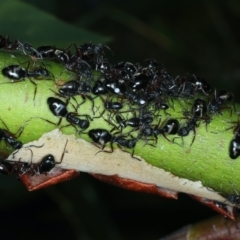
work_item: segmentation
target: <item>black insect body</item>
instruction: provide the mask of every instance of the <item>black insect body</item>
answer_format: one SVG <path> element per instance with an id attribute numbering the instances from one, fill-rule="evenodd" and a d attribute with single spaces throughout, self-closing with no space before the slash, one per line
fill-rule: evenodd
<path id="1" fill-rule="evenodd" d="M 71 80 L 62 85 L 60 89 L 59 88 L 59 93 L 64 96 L 67 97 L 72 97 L 77 95 L 81 95 L 85 102 L 85 97 L 89 98 L 92 102 L 93 99 L 89 96 L 87 96 L 92 90 L 90 83 L 76 80 Z"/>
<path id="2" fill-rule="evenodd" d="M 68 63 L 64 63 L 66 68 L 69 70 L 74 72 L 78 75 L 86 77 L 86 79 L 91 80 L 93 76 L 91 71 L 92 67 L 85 61 L 79 57 L 74 55 L 72 55 Z"/>
<path id="3" fill-rule="evenodd" d="M 33 78 L 37 79 L 40 77 L 44 77 L 45 79 L 49 78 L 52 79 L 55 77 L 44 67 L 39 67 L 32 71 L 30 71 L 28 70 L 30 62 L 28 65 L 26 69 L 23 68 L 19 65 L 11 65 L 2 69 L 2 74 L 6 77 L 12 80 L 12 82 L 16 82 L 23 81 L 26 79 L 24 78 L 29 78 L 31 82 L 34 86 L 35 87 L 33 100 L 35 100 L 35 98 L 37 91 L 37 87 L 36 83 L 32 80 L 30 79 Z"/>
<path id="4" fill-rule="evenodd" d="M 3 129 L 0 129 L 0 141 L 2 141 L 2 140 L 6 142 L 6 144 L 10 145 L 13 149 L 18 149 L 22 148 L 23 144 L 21 141 L 16 140 L 15 136 L 8 131 Z"/>
<path id="5" fill-rule="evenodd" d="M 105 53 L 104 52 L 104 48 L 110 49 L 106 46 L 101 45 L 103 44 L 96 45 L 90 42 L 91 43 L 86 43 L 82 45 L 76 47 L 77 51 L 77 55 L 83 59 L 84 60 L 94 60 L 98 62 L 102 61 Z"/>
<path id="6" fill-rule="evenodd" d="M 56 164 L 54 156 L 51 154 L 47 154 L 49 155 L 44 156 L 41 161 L 38 167 L 38 170 L 40 174 L 43 173 L 49 172 L 50 170 L 54 168 Z"/>
<path id="7" fill-rule="evenodd" d="M 125 94 L 129 99 L 130 100 L 139 105 L 140 106 L 145 106 L 148 102 L 149 104 L 149 97 L 147 93 L 146 92 L 144 93 L 142 93 L 128 92 L 130 91 L 126 92 Z"/>
<path id="8" fill-rule="evenodd" d="M 100 152 L 104 149 L 106 144 L 109 143 L 110 143 L 111 151 L 103 151 L 106 152 L 111 153 L 113 152 L 113 148 L 112 144 L 115 143 L 120 147 L 120 146 L 125 147 L 130 149 L 135 147 L 137 142 L 138 138 L 126 139 L 122 136 L 114 136 L 107 131 L 108 130 L 100 129 L 90 129 L 88 133 L 89 137 L 93 140 L 93 142 L 101 145 L 102 147 L 101 151 Z M 132 157 L 134 158 L 136 157 L 133 157 L 134 150 L 132 153 Z M 140 159 L 135 158 L 138 160 Z"/>
<path id="9" fill-rule="evenodd" d="M 179 96 L 193 97 L 195 89 L 191 82 L 187 81 L 186 81 L 182 83 L 179 88 Z"/>
<path id="10" fill-rule="evenodd" d="M 229 150 L 229 155 L 231 159 L 235 159 L 239 157 L 240 155 L 240 138 L 238 137 L 236 137 L 230 141 Z"/>
<path id="11" fill-rule="evenodd" d="M 65 154 L 66 148 L 68 141 L 69 140 L 67 140 L 59 162 L 56 162 L 55 158 L 52 154 L 48 154 L 43 157 L 39 163 L 34 163 L 36 164 L 31 163 L 27 163 L 26 171 L 21 174 L 22 175 L 28 173 L 26 174 L 35 175 L 46 174 L 52 170 L 56 165 L 57 164 L 61 164 L 63 160 Z"/>
<path id="12" fill-rule="evenodd" d="M 64 96 L 70 96 L 68 97 L 76 96 L 78 94 L 80 86 L 80 82 L 75 80 L 71 80 L 67 82 L 59 88 L 59 93 Z"/>
<path id="13" fill-rule="evenodd" d="M 49 108 L 54 115 L 60 117 L 61 117 L 57 125 L 61 124 L 61 120 L 64 116 L 68 122 L 72 125 L 76 126 L 84 130 L 88 128 L 90 124 L 88 120 L 84 119 L 81 119 L 76 116 L 78 114 L 73 113 L 69 113 L 67 109 L 67 104 L 65 103 L 61 100 L 57 98 L 51 97 L 50 96 L 47 100 L 47 101 Z M 51 121 L 50 123 L 52 123 Z"/>
<path id="14" fill-rule="evenodd" d="M 89 129 L 88 136 L 96 143 L 102 145 L 102 150 L 103 150 L 106 144 L 110 142 L 111 142 L 112 138 L 112 136 L 107 130 L 101 129 L 91 129 L 90 131 Z"/>
<path id="15" fill-rule="evenodd" d="M 181 127 L 178 131 L 178 135 L 182 137 L 187 136 L 189 134 L 190 130 L 188 126 L 183 126 L 185 127 Z"/>
<path id="16" fill-rule="evenodd" d="M 115 143 L 119 144 L 119 145 L 127 148 L 131 148 L 130 149 L 135 147 L 136 145 L 137 139 L 124 139 L 126 138 L 119 136 L 121 137 L 113 137 L 112 142 Z"/>
<path id="17" fill-rule="evenodd" d="M 136 138 L 135 139 L 132 135 L 131 138 L 132 139 L 124 139 L 126 138 L 122 135 L 119 136 L 113 136 L 111 141 L 111 145 L 112 143 L 116 143 L 121 150 L 124 151 L 125 151 L 122 147 L 130 149 L 133 149 L 132 153 L 131 154 L 132 158 L 134 158 L 140 161 L 142 160 L 136 157 L 134 157 L 134 149 L 136 145 L 137 141 L 139 140 L 139 136 Z"/>
<path id="18" fill-rule="evenodd" d="M 224 90 L 220 90 L 218 95 L 217 95 L 215 90 L 214 97 L 209 103 L 208 106 L 208 110 L 210 114 L 220 113 L 221 115 L 221 111 L 224 107 L 225 109 L 227 108 L 231 109 L 232 112 L 232 108 L 228 107 L 225 107 L 223 106 L 229 103 L 233 100 L 233 94 Z"/>
<path id="19" fill-rule="evenodd" d="M 104 86 L 104 83 L 102 81 L 98 80 L 94 85 L 92 89 L 92 92 L 93 94 L 98 96 L 99 95 L 105 94 L 109 92 L 108 91 Z"/>
<path id="20" fill-rule="evenodd" d="M 41 46 L 36 49 L 39 53 L 40 53 L 43 58 L 54 58 L 55 54 L 54 53 L 56 49 L 54 46 Z"/>
<path id="21" fill-rule="evenodd" d="M 154 135 L 155 133 L 154 128 L 150 126 L 144 126 L 144 127 L 140 129 L 140 136 L 142 136 L 149 137 Z"/>
<path id="22" fill-rule="evenodd" d="M 132 80 L 130 79 L 134 76 L 133 75 L 137 73 L 137 67 L 133 64 L 129 62 L 119 62 L 119 63 L 115 65 L 115 70 L 120 73 L 123 79 L 128 80 Z"/>
<path id="23" fill-rule="evenodd" d="M 115 120 L 116 118 L 116 121 L 119 125 L 121 129 L 125 128 L 127 126 L 125 121 L 120 115 L 116 115 Z"/>
<path id="24" fill-rule="evenodd" d="M 161 118 L 156 126 L 147 125 L 143 125 L 140 129 L 140 133 L 139 136 L 142 137 L 142 136 L 147 137 L 151 137 L 152 135 L 155 139 L 157 145 L 158 136 L 160 135 L 164 135 L 163 136 L 166 140 L 171 141 L 167 138 L 166 134 L 174 135 L 178 132 L 179 126 L 179 121 L 176 119 L 168 119 L 168 120 L 163 122 L 160 127 L 159 127 L 161 120 Z M 152 140 L 151 138 L 150 140 Z"/>
<path id="25" fill-rule="evenodd" d="M 96 65 L 95 69 L 103 73 L 104 74 L 108 74 L 110 72 L 111 68 L 111 67 L 107 60 L 103 60 L 99 62 L 96 64 Z"/>
<path id="26" fill-rule="evenodd" d="M 161 102 L 156 101 L 154 104 L 155 110 L 161 110 L 159 109 L 166 110 L 169 108 L 169 105 L 165 103 L 163 103 L 160 101 Z"/>
<path id="27" fill-rule="evenodd" d="M 42 59 L 42 55 L 35 49 L 30 45 L 32 44 L 26 43 L 22 43 L 19 41 L 18 40 L 18 45 L 20 45 L 16 48 L 22 51 L 23 53 L 23 54 L 32 56 L 36 56 L 38 59 Z"/>
<path id="28" fill-rule="evenodd" d="M 104 81 L 104 88 L 108 90 L 110 92 L 117 95 L 122 95 L 126 92 L 127 88 L 126 89 L 126 84 L 125 82 L 118 79 L 119 80 L 109 79 Z"/>
<path id="29" fill-rule="evenodd" d="M 20 46 L 20 42 L 18 40 L 12 41 L 14 42 L 10 41 L 10 40 L 9 36 L 3 37 L 4 36 L 0 36 L 0 48 L 4 48 L 6 50 L 18 50 Z"/>
<path id="30" fill-rule="evenodd" d="M 133 82 L 132 80 L 129 84 L 129 88 L 130 87 L 132 91 L 136 91 L 138 90 L 145 89 L 147 86 L 149 82 L 149 77 L 147 75 L 143 74 L 142 74 L 138 73 L 140 74 L 135 74 L 133 77 Z"/>
<path id="31" fill-rule="evenodd" d="M 230 141 L 229 148 L 229 155 L 231 159 L 235 159 L 239 157 L 240 155 L 240 119 L 238 119 L 238 122 L 234 122 L 232 123 L 237 123 L 237 125 L 229 128 L 227 130 L 234 128 L 233 132 L 234 134 L 234 138 Z"/>
<path id="32" fill-rule="evenodd" d="M 67 64 L 69 62 L 70 58 L 70 54 L 63 50 L 57 49 L 56 47 L 52 46 L 41 46 L 36 49 L 37 53 L 38 53 L 44 58 L 53 58 L 65 64 Z"/>
<path id="33" fill-rule="evenodd" d="M 46 78 L 44 79 L 51 78 L 49 79 L 54 79 L 54 77 L 52 73 L 47 70 L 45 66 L 43 67 L 39 66 L 41 67 L 38 67 L 32 71 L 26 71 L 26 77 L 31 78 L 39 79 L 37 78 L 42 77 Z"/>
<path id="34" fill-rule="evenodd" d="M 192 75 L 192 77 L 190 81 L 194 87 L 195 88 L 194 91 L 201 91 L 206 95 L 210 95 L 208 94 L 211 90 L 211 87 L 209 83 L 204 79 L 199 77 L 197 77 L 194 75 Z"/>
<path id="35" fill-rule="evenodd" d="M 2 69 L 2 74 L 6 77 L 10 79 L 14 82 L 15 81 L 19 81 L 23 80 L 27 77 L 27 73 L 26 69 L 23 68 L 19 65 L 10 65 Z"/>
<path id="36" fill-rule="evenodd" d="M 90 124 L 90 122 L 86 119 L 81 119 L 75 116 L 77 115 L 74 113 L 68 113 L 66 116 L 66 120 L 71 124 L 80 128 L 84 130 L 88 128 Z"/>
<path id="37" fill-rule="evenodd" d="M 143 68 L 142 71 L 143 72 L 147 74 L 148 75 L 153 75 L 157 74 L 158 70 L 159 70 L 160 64 L 154 59 L 147 59 L 146 61 L 145 59 L 145 64 L 143 64 L 147 66 Z"/>
<path id="38" fill-rule="evenodd" d="M 191 143 L 190 145 L 191 147 L 194 142 L 196 135 L 196 128 L 197 128 L 199 124 L 197 123 L 198 119 L 199 118 L 195 116 L 193 117 L 187 121 L 185 126 L 184 127 L 180 127 L 177 133 L 179 136 L 184 137 L 189 135 L 190 131 L 193 131 L 194 135 Z"/>
<path id="39" fill-rule="evenodd" d="M 173 135 L 177 133 L 179 129 L 179 121 L 176 119 L 168 119 L 163 128 L 164 133 L 170 134 Z"/>
<path id="40" fill-rule="evenodd" d="M 140 118 L 136 117 L 135 117 L 128 119 L 124 121 L 124 123 L 126 126 L 130 126 L 131 127 L 136 128 L 140 127 L 141 122 Z"/>
<path id="41" fill-rule="evenodd" d="M 219 99 L 214 99 L 210 101 L 208 105 L 208 110 L 210 114 L 221 113 L 221 109 L 222 101 Z"/>
<path id="42" fill-rule="evenodd" d="M 104 104 L 105 109 L 110 110 L 119 110 L 123 108 L 123 104 L 119 102 L 113 102 L 105 101 Z"/>
<path id="43" fill-rule="evenodd" d="M 54 52 L 55 57 L 58 61 L 63 63 L 66 64 L 70 61 L 70 54 L 62 50 L 58 49 L 57 48 Z"/>
<path id="44" fill-rule="evenodd" d="M 128 126 L 132 127 L 133 128 L 139 128 L 141 126 L 150 124 L 153 120 L 153 118 L 149 117 L 143 118 L 135 117 L 129 118 L 131 119 L 124 120 L 120 115 L 116 115 L 116 120 L 120 127 L 122 129 Z"/>
<path id="45" fill-rule="evenodd" d="M 192 111 L 193 116 L 195 117 L 202 118 L 207 112 L 207 104 L 205 100 L 201 99 L 196 99 L 193 104 Z"/>
<path id="46" fill-rule="evenodd" d="M 86 99 L 89 99 L 92 103 L 92 110 L 94 114 L 94 98 L 88 94 L 92 92 L 92 88 L 90 83 L 88 82 L 84 82 L 80 80 L 71 80 L 67 82 L 63 85 L 61 87 L 59 90 L 59 92 L 62 96 L 67 97 L 73 97 L 79 95 L 82 97 L 83 101 L 77 105 L 76 109 L 78 109 L 80 106 L 81 105 L 86 102 Z M 74 100 L 76 101 L 75 98 Z"/>
<path id="47" fill-rule="evenodd" d="M 143 108 L 141 109 L 139 109 L 139 115 L 140 121 L 141 119 L 140 125 L 148 125 L 153 122 L 154 119 L 153 114 L 152 112 L 147 110 Z"/>
<path id="48" fill-rule="evenodd" d="M 66 103 L 65 103 L 61 100 L 57 98 L 51 97 L 50 96 L 47 100 L 47 101 L 49 108 L 54 115 L 60 117 L 66 117 L 67 113 L 68 115 L 67 107 Z"/>
<path id="49" fill-rule="evenodd" d="M 233 94 L 227 91 L 223 90 L 221 90 L 220 92 L 219 90 L 218 97 L 218 98 L 222 105 L 223 104 L 228 103 L 232 101 L 234 97 Z"/>

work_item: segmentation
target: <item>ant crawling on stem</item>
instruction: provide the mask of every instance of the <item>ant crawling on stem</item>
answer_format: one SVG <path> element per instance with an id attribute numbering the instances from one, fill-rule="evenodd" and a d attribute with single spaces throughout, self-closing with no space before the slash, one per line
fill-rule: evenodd
<path id="1" fill-rule="evenodd" d="M 30 65 L 30 63 L 29 61 L 26 69 L 24 68 L 20 65 L 10 65 L 2 69 L 2 74 L 13 81 L 9 83 L 15 83 L 26 80 L 25 79 L 25 78 L 29 78 L 30 82 L 35 86 L 33 101 L 35 101 L 35 99 L 37 92 L 37 86 L 35 82 L 31 79 L 33 78 L 36 80 L 41 80 L 40 77 L 42 77 L 46 80 L 50 80 L 54 79 L 54 77 L 52 73 L 46 69 L 45 65 L 42 62 L 42 66 L 39 66 L 37 67 L 33 70 L 32 71 L 28 70 Z M 3 83 L 1 84 L 5 84 L 7 83 Z"/>

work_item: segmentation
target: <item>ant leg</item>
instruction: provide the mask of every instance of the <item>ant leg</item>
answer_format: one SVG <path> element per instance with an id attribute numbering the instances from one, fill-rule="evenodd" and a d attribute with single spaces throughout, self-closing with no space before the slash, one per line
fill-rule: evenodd
<path id="1" fill-rule="evenodd" d="M 34 106 L 35 104 L 35 99 L 37 91 L 37 84 L 30 78 L 29 77 L 30 82 L 35 86 L 34 93 L 33 102 L 34 100 Z"/>
<path id="2" fill-rule="evenodd" d="M 104 150 L 104 149 L 106 145 L 103 145 L 100 151 L 99 151 L 94 155 L 96 155 L 101 152 L 112 153 L 113 151 L 113 146 L 111 141 L 110 148 L 111 146 L 111 151 Z M 93 143 L 95 146 L 99 148 L 99 146 L 98 145 Z"/>
<path id="3" fill-rule="evenodd" d="M 194 128 L 193 133 L 194 131 L 194 135 L 191 143 L 190 146 L 191 147 L 195 140 L 196 136 L 196 130 Z"/>
<path id="4" fill-rule="evenodd" d="M 61 124 L 62 118 L 61 116 L 57 124 L 53 122 L 43 118 L 39 117 L 33 117 L 30 119 L 37 118 L 43 120 L 47 122 L 56 126 L 59 126 Z"/>
<path id="5" fill-rule="evenodd" d="M 64 156 L 66 152 L 66 147 L 68 143 L 68 139 L 67 139 L 65 144 L 64 149 L 61 156 L 60 162 L 54 162 L 57 164 L 61 164 L 63 160 Z"/>
<path id="6" fill-rule="evenodd" d="M 7 130 L 9 131 L 8 127 L 7 126 L 4 121 L 0 118 L 0 120 Z"/>

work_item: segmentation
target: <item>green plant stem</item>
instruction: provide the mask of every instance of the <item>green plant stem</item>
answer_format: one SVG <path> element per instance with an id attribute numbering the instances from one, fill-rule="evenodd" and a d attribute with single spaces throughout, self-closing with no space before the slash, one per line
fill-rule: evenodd
<path id="1" fill-rule="evenodd" d="M 211 115 L 212 121 L 207 125 L 202 122 L 196 130 L 195 140 L 193 142 L 194 134 L 192 131 L 187 137 L 182 138 L 178 136 L 158 136 L 156 147 L 154 138 L 150 145 L 148 140 L 139 140 L 134 150 L 134 155 L 144 159 L 148 164 L 171 173 L 175 176 L 193 181 L 201 181 L 204 186 L 210 188 L 219 193 L 226 194 L 240 192 L 240 178 L 238 173 L 240 168 L 240 161 L 230 159 L 228 150 L 230 141 L 233 137 L 233 128 L 238 120 L 238 115 L 234 112 L 230 113 L 231 104 L 221 111 L 221 114 Z M 28 79 L 15 83 L 11 83 L 11 81 L 2 75 L 0 75 L 1 91 L 0 97 L 1 105 L 1 119 L 12 133 L 22 132 L 18 139 L 26 144 L 40 138 L 43 134 L 60 127 L 62 133 L 68 135 L 73 134 L 78 138 L 91 142 L 87 134 L 76 134 L 75 128 L 71 126 L 64 127 L 69 124 L 64 118 L 59 126 L 54 125 L 59 121 L 59 118 L 53 115 L 48 108 L 47 101 L 47 97 L 57 97 L 58 88 L 63 82 L 74 78 L 74 73 L 68 71 L 60 64 L 49 61 L 43 61 L 49 71 L 55 76 L 55 80 L 33 80 L 37 85 L 37 93 L 34 102 L 34 84 Z M 96 128 L 103 128 L 110 131 L 113 127 L 109 123 L 109 113 L 105 112 L 101 117 L 104 109 L 102 99 L 98 97 L 94 101 L 94 107 L 89 99 L 77 109 L 79 115 L 89 114 L 93 119 L 88 130 Z M 161 111 L 154 122 L 157 125 L 161 117 L 161 124 L 168 118 L 167 114 L 174 118 L 184 121 L 182 112 L 191 109 L 192 99 L 171 99 L 170 103 L 173 107 L 165 113 Z M 19 64 L 18 61 L 22 62 L 30 60 L 25 56 L 18 56 L 14 58 L 7 52 L 0 52 L 0 69 L 11 64 Z M 76 99 L 71 99 L 68 105 L 68 112 L 75 111 L 73 106 L 82 101 L 81 95 L 74 98 Z M 7 156 L 13 151 L 2 141 L 0 147 L 1 152 L 3 156 Z M 99 73 L 93 72 L 94 78 L 93 83 L 99 77 Z M 96 147 L 92 144 L 92 155 L 96 154 Z M 133 114 L 128 112 L 124 116 L 129 119 Z M 0 128 L 5 128 L 4 124 L 0 121 Z M 126 111 L 129 106 L 125 100 Z M 236 111 L 237 113 L 240 105 L 236 105 Z M 123 149 L 132 153 L 131 149 Z M 200 97 L 209 98 L 201 95 Z M 129 128 L 123 131 L 129 131 Z"/>

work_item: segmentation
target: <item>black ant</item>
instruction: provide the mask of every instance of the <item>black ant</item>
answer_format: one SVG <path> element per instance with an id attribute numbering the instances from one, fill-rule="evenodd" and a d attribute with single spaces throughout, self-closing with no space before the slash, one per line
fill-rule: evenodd
<path id="1" fill-rule="evenodd" d="M 94 59 L 98 62 L 100 61 L 98 60 L 103 60 L 104 52 L 104 48 L 106 48 L 111 51 L 109 47 L 101 44 L 97 45 L 94 44 L 90 42 L 91 43 L 86 43 L 82 45 L 78 46 L 77 47 L 75 43 L 75 47 L 77 51 L 77 55 L 84 60 L 94 60 Z"/>
<path id="2" fill-rule="evenodd" d="M 43 157 L 39 163 L 34 165 L 32 170 L 31 168 L 29 171 L 35 173 L 39 175 L 40 174 L 46 174 L 52 170 L 56 165 L 57 164 L 61 164 L 63 160 L 65 154 L 66 148 L 68 141 L 67 139 L 59 162 L 56 162 L 55 157 L 51 154 L 49 154 Z"/>
<path id="3" fill-rule="evenodd" d="M 65 64 L 67 64 L 70 60 L 70 56 L 71 58 L 70 52 L 68 50 L 70 47 L 66 50 L 57 49 L 56 47 L 52 46 L 41 46 L 36 49 L 36 51 L 44 58 L 53 58 Z"/>
<path id="4" fill-rule="evenodd" d="M 122 136 L 114 136 L 104 129 L 90 129 L 88 133 L 89 137 L 94 141 L 94 143 L 100 144 L 102 147 L 100 152 L 106 152 L 111 153 L 113 152 L 113 148 L 112 144 L 115 143 L 117 144 L 120 149 L 124 151 L 121 147 L 122 146 L 130 149 L 135 147 L 137 142 L 138 138 L 126 139 Z M 111 149 L 111 151 L 105 151 L 104 149 L 107 143 L 110 143 Z M 134 152 L 134 149 L 131 155 L 132 157 L 138 159 L 136 160 L 140 160 L 133 156 Z M 98 151 L 97 153 L 99 153 Z"/>
<path id="5" fill-rule="evenodd" d="M 177 133 L 180 137 L 184 137 L 189 135 L 190 131 L 193 131 L 194 135 L 191 143 L 190 145 L 191 147 L 194 142 L 196 137 L 196 127 L 197 127 L 200 125 L 197 123 L 198 119 L 195 115 L 194 117 L 193 117 L 188 120 L 187 121 L 185 126 L 179 128 L 178 132 Z"/>
<path id="6" fill-rule="evenodd" d="M 63 160 L 65 153 L 66 148 L 68 141 L 69 140 L 67 140 L 62 154 L 59 162 L 55 162 L 55 157 L 51 154 L 47 154 L 47 155 L 43 157 L 39 163 L 34 163 L 20 162 L 22 161 L 17 162 L 7 161 L 1 162 L 0 169 L 0 173 L 7 174 L 16 174 L 19 176 L 21 176 L 25 174 L 30 174 L 31 176 L 35 175 L 46 174 L 52 170 L 56 165 L 57 164 L 61 164 Z M 31 152 L 32 154 L 32 150 L 30 148 Z"/>
<path id="7" fill-rule="evenodd" d="M 84 130 L 88 128 L 90 124 L 89 121 L 89 120 L 77 118 L 77 116 L 85 116 L 90 119 L 92 120 L 90 116 L 86 115 L 79 115 L 76 113 L 68 112 L 67 108 L 67 104 L 65 103 L 61 100 L 57 98 L 51 97 L 50 96 L 47 100 L 47 104 L 48 104 L 50 110 L 55 116 L 60 117 L 59 121 L 56 125 L 60 125 L 62 118 L 66 118 L 66 122 L 67 120 L 70 124 L 71 125 L 79 127 Z M 55 125 L 55 123 L 45 119 L 42 120 L 44 120 Z M 66 127 L 70 125 L 65 126 Z"/>
<path id="8" fill-rule="evenodd" d="M 21 43 L 17 40 L 13 41 L 15 42 L 10 41 L 9 36 L 5 36 L 7 37 L 0 36 L 0 48 L 4 48 L 6 50 L 18 50 L 20 45 L 19 43 Z"/>
<path id="9" fill-rule="evenodd" d="M 37 80 L 39 80 L 39 77 L 44 77 L 46 80 L 46 78 L 53 79 L 54 77 L 46 68 L 43 64 L 44 67 L 37 67 L 35 70 L 31 71 L 28 70 L 30 63 L 29 61 L 26 69 L 21 67 L 20 65 L 10 65 L 2 69 L 2 74 L 6 77 L 12 80 L 12 83 L 14 83 L 25 80 L 25 78 L 29 78 L 30 82 L 35 86 L 33 101 L 35 100 L 35 98 L 37 91 L 37 87 L 36 83 L 30 78 L 33 78 Z"/>
<path id="10" fill-rule="evenodd" d="M 178 132 L 179 128 L 179 121 L 176 119 L 170 119 L 166 118 L 166 119 L 160 126 L 161 120 L 161 118 L 160 118 L 157 125 L 153 126 L 146 125 L 140 128 L 140 136 L 149 137 L 154 136 L 157 145 L 158 135 L 163 135 L 163 136 L 166 140 L 171 141 L 167 138 L 166 134 L 174 135 Z"/>
<path id="11" fill-rule="evenodd" d="M 16 134 L 12 134 L 5 123 L 1 118 L 0 120 L 5 127 L 7 129 L 0 129 L 0 141 L 4 140 L 6 144 L 10 145 L 13 149 L 18 150 L 21 148 L 22 148 L 23 144 L 22 142 L 17 140 L 21 135 L 24 129 L 24 127 L 25 125 L 20 127 Z"/>
<path id="12" fill-rule="evenodd" d="M 208 106 L 208 110 L 210 114 L 213 114 L 217 113 L 222 114 L 221 111 L 223 109 L 230 109 L 231 111 L 231 116 L 232 114 L 232 108 L 230 107 L 225 107 L 223 106 L 231 102 L 232 102 L 233 98 L 233 94 L 224 90 L 219 91 L 219 92 L 218 96 L 215 89 L 214 95 L 214 98 L 209 102 Z M 234 107 L 235 109 L 235 106 Z"/>
<path id="13" fill-rule="evenodd" d="M 92 98 L 89 94 L 92 90 L 90 83 L 81 81 L 82 80 L 71 80 L 67 82 L 60 87 L 59 92 L 62 96 L 67 97 L 73 97 L 79 95 L 82 97 L 83 101 L 79 104 L 78 103 L 77 109 L 83 104 L 85 103 L 86 99 L 89 99 L 92 103 L 92 110 L 94 115 L 94 98 Z"/>
<path id="14" fill-rule="evenodd" d="M 193 74 L 191 79 L 190 81 L 194 87 L 195 88 L 194 91 L 201 91 L 206 95 L 208 96 L 209 95 L 208 92 L 210 92 L 212 88 L 211 87 L 209 83 L 204 79 L 199 77 L 197 77 Z"/>
<path id="15" fill-rule="evenodd" d="M 124 61 L 117 63 L 114 68 L 115 70 L 121 74 L 121 77 L 128 81 L 132 79 L 133 75 L 137 73 L 138 67 L 133 64 L 129 62 L 122 62 Z"/>
<path id="16" fill-rule="evenodd" d="M 101 79 L 99 80 L 97 80 L 92 88 L 92 92 L 93 94 L 98 96 L 104 94 L 108 93 L 108 91 L 105 87 L 104 85 L 104 81 L 101 81 Z"/>

